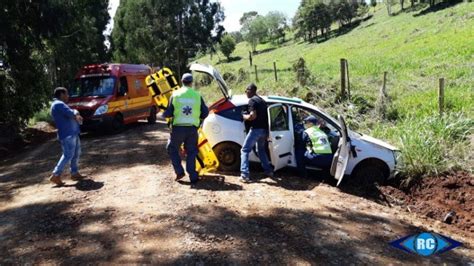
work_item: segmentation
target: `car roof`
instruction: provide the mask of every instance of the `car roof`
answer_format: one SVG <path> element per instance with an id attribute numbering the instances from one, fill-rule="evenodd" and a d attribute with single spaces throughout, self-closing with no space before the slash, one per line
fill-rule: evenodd
<path id="1" fill-rule="evenodd" d="M 266 102 L 271 104 L 278 103 L 289 104 L 294 105 L 305 108 L 314 110 L 322 114 L 335 123 L 339 128 L 340 126 L 338 120 L 331 116 L 326 112 L 318 107 L 312 104 L 308 103 L 301 99 L 293 97 L 292 98 L 288 97 L 273 95 L 266 96 L 260 95 Z M 236 106 L 248 105 L 248 99 L 246 95 L 240 94 L 242 95 L 232 95 L 231 102 Z"/>
<path id="2" fill-rule="evenodd" d="M 273 95 L 265 96 L 259 95 L 268 103 L 285 103 L 289 104 L 296 105 L 308 108 L 315 109 L 318 111 L 323 112 L 320 108 L 308 103 L 301 99 L 293 97 L 293 98 L 279 96 Z M 248 104 L 248 99 L 246 95 L 241 94 L 239 95 L 233 95 L 231 99 L 231 101 L 234 105 L 239 106 Z"/>

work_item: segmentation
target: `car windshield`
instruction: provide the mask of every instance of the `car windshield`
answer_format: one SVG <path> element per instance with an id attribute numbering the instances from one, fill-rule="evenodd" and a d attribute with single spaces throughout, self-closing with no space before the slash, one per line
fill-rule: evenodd
<path id="1" fill-rule="evenodd" d="M 116 79 L 115 77 L 86 77 L 84 78 L 76 79 L 73 84 L 72 88 L 70 90 L 70 96 L 73 97 L 96 96 L 105 96 L 112 95 L 114 91 L 114 87 Z"/>

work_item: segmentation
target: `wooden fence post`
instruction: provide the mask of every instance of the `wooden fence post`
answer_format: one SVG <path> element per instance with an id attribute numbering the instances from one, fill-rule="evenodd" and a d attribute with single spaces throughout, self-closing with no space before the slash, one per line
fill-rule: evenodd
<path id="1" fill-rule="evenodd" d="M 277 74 L 276 63 L 274 60 L 273 64 L 274 72 L 275 81 L 278 81 Z"/>
<path id="2" fill-rule="evenodd" d="M 257 67 L 257 66 L 258 65 L 254 65 L 255 71 L 255 77 L 257 83 L 258 81 Z"/>
<path id="3" fill-rule="evenodd" d="M 341 58 L 340 61 L 341 80 L 341 97 L 344 98 L 345 98 L 346 90 L 346 66 L 345 59 Z"/>
<path id="4" fill-rule="evenodd" d="M 379 91 L 379 94 L 378 99 L 376 105 L 376 110 L 377 112 L 381 117 L 383 120 L 386 116 L 387 108 L 386 106 L 388 98 L 388 96 L 386 90 L 386 84 L 388 72 L 385 71 L 383 77 L 383 82 L 382 86 Z"/>
<path id="5" fill-rule="evenodd" d="M 440 78 L 439 81 L 439 112 L 440 116 L 443 115 L 444 109 L 444 94 L 445 80 L 444 78 Z"/>
<path id="6" fill-rule="evenodd" d="M 252 66 L 252 54 L 250 50 L 249 52 L 249 58 L 250 66 Z"/>
<path id="7" fill-rule="evenodd" d="M 350 86 L 349 69 L 348 60 L 345 60 L 346 71 L 347 81 L 347 92 L 348 98 L 350 101 L 351 97 Z"/>

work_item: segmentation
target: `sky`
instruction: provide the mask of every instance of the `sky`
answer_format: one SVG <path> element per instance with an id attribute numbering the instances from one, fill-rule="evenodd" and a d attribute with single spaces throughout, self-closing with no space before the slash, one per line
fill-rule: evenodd
<path id="1" fill-rule="evenodd" d="M 224 10 L 225 18 L 223 25 L 227 32 L 238 31 L 240 28 L 239 20 L 244 12 L 255 11 L 262 15 L 266 15 L 270 11 L 281 11 L 287 16 L 290 21 L 296 12 L 300 2 L 299 0 L 219 0 Z M 112 19 L 114 16 L 120 0 L 109 0 L 109 13 Z M 106 34 L 110 34 L 113 27 L 113 18 L 112 20 L 107 27 Z"/>

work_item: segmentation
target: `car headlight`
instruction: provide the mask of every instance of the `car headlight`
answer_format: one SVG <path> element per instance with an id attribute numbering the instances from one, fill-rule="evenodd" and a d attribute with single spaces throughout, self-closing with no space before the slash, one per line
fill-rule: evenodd
<path id="1" fill-rule="evenodd" d="M 105 113 L 108 111 L 108 105 L 101 105 L 101 106 L 97 108 L 94 114 L 95 116 L 104 114 Z"/>

